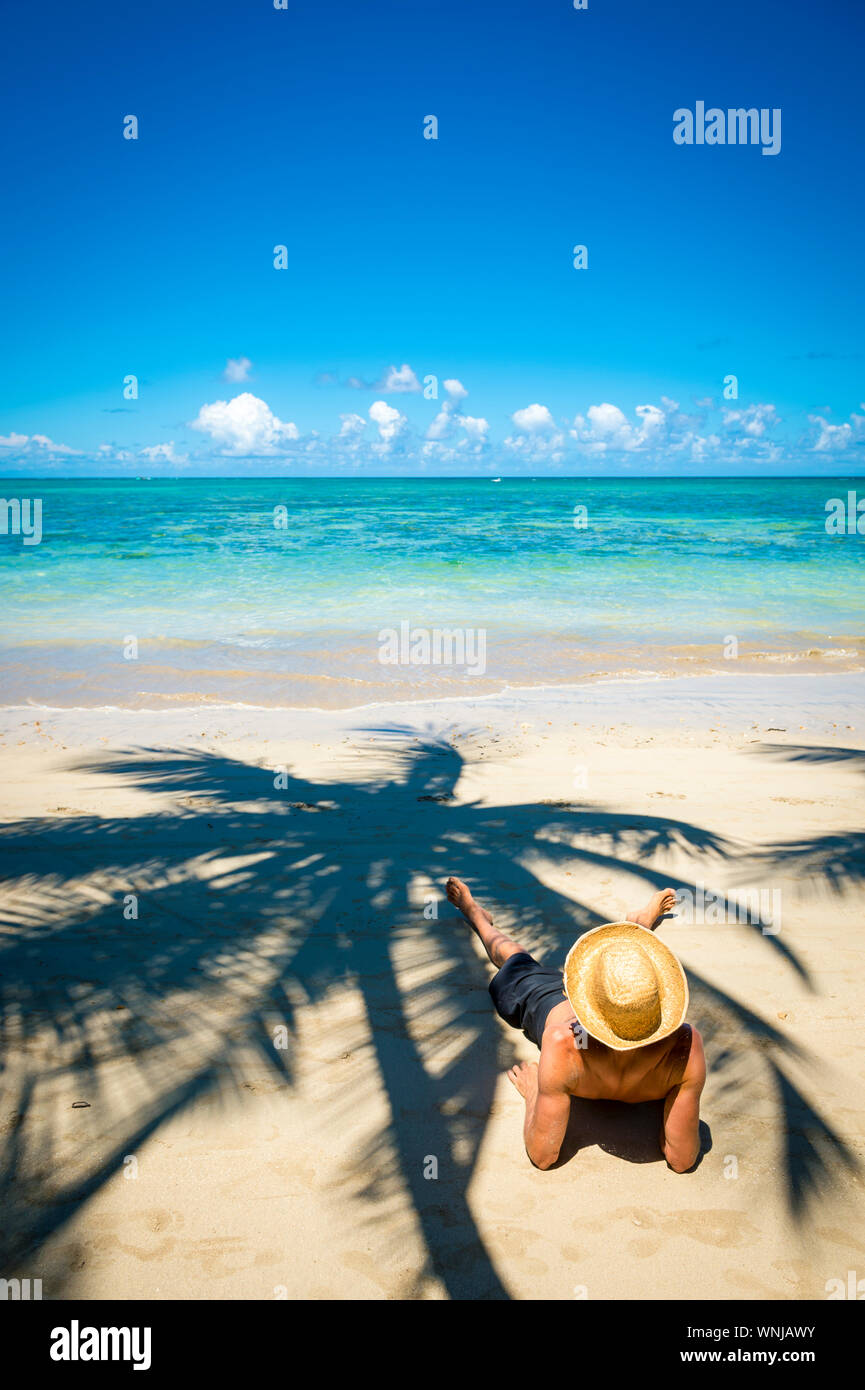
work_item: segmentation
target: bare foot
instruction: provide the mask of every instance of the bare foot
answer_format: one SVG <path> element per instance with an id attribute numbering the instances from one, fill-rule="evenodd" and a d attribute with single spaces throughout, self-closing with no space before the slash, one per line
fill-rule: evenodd
<path id="1" fill-rule="evenodd" d="M 538 1088 L 538 1063 L 521 1062 L 509 1069 L 507 1073 L 508 1078 L 523 1098 L 527 1101 L 531 1100 Z"/>
<path id="2" fill-rule="evenodd" d="M 494 924 L 492 915 L 475 901 L 467 885 L 456 877 L 451 877 L 447 880 L 446 889 L 447 897 L 460 911 L 467 921 L 471 922 L 471 915 L 473 910 L 481 913 L 490 925 Z"/>
<path id="3" fill-rule="evenodd" d="M 626 920 L 653 930 L 662 917 L 673 910 L 676 900 L 676 891 L 671 888 L 667 888 L 654 894 L 643 909 L 629 914 Z"/>

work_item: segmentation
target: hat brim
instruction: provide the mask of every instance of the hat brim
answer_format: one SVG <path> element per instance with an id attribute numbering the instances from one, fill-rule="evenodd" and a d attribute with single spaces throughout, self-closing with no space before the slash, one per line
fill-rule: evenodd
<path id="1" fill-rule="evenodd" d="M 676 1031 L 685 1020 L 689 1001 L 688 985 L 683 967 L 673 952 L 647 928 L 631 922 L 602 924 L 586 933 L 575 942 L 568 954 L 563 971 L 565 993 L 579 1021 L 590 1035 L 612 1049 L 624 1051 L 646 1046 L 661 1040 Z M 648 1036 L 635 1040 L 627 1040 L 616 1034 L 594 1004 L 587 986 L 597 952 L 615 940 L 635 940 L 651 959 L 659 984 L 661 1020 L 657 1028 Z"/>

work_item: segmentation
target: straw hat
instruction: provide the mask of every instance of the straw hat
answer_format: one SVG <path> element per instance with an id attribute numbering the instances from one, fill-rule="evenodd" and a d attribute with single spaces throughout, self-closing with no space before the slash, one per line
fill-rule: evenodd
<path id="1" fill-rule="evenodd" d="M 649 930 L 634 923 L 620 922 L 599 926 L 580 937 L 569 951 L 564 968 L 564 991 L 578 1019 L 590 1035 L 615 1050 L 628 1050 L 655 1042 L 673 1033 L 684 1021 L 688 1005 L 688 987 L 683 967 L 672 951 Z"/>

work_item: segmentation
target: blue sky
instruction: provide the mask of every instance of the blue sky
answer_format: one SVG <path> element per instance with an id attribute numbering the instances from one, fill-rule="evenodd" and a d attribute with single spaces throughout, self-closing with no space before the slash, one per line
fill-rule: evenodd
<path id="1" fill-rule="evenodd" d="M 861 71 L 865 10 L 853 0 L 736 0 L 712 6 L 683 1 L 592 0 L 578 12 L 572 0 L 291 1 L 225 0 L 74 5 L 55 3 L 4 6 L 2 282 L 0 469 L 3 473 L 687 473 L 856 472 L 865 454 L 865 371 Z M 755 146 L 676 146 L 672 113 L 702 100 L 707 106 L 781 108 L 782 146 L 774 157 Z M 123 118 L 138 116 L 139 139 L 123 139 Z M 588 247 L 588 269 L 574 270 L 572 247 Z M 438 140 L 423 139 L 424 116 L 438 117 Z M 274 269 L 274 246 L 287 247 L 288 269 Z M 124 399 L 124 378 L 138 377 L 138 399 Z M 737 377 L 738 398 L 722 397 L 727 376 Z M 437 400 L 415 387 L 435 376 Z"/>

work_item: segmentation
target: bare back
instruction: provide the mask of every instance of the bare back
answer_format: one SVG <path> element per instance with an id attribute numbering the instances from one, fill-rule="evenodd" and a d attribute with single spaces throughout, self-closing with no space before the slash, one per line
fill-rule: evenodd
<path id="1" fill-rule="evenodd" d="M 684 1024 L 674 1033 L 657 1043 L 623 1052 L 617 1052 L 587 1037 L 587 1047 L 577 1047 L 569 1023 L 574 1018 L 570 1006 L 566 1003 L 551 1011 L 543 1036 L 539 1068 L 539 1085 L 585 1099 L 612 1099 L 627 1103 L 664 1099 L 673 1087 L 682 1082 L 691 1051 L 692 1031 L 690 1025 Z"/>
<path id="2" fill-rule="evenodd" d="M 556 1163 L 567 1126 L 572 1097 L 633 1103 L 664 1100 L 660 1147 L 668 1163 L 676 1172 L 688 1172 L 700 1154 L 699 1123 L 700 1097 L 706 1077 L 705 1057 L 700 1032 L 687 1023 L 661 1042 L 619 1053 L 588 1037 L 585 1049 L 577 1046 L 570 1024 L 575 1020 L 571 1006 L 565 1001 L 550 1012 L 544 1032 L 534 1087 L 527 1099 L 525 1138 L 528 1155 L 537 1167 L 549 1167 Z"/>

